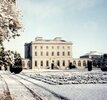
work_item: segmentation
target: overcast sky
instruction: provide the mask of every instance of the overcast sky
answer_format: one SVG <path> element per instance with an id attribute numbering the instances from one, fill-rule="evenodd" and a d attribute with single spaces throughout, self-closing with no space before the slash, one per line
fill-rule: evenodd
<path id="1" fill-rule="evenodd" d="M 22 57 L 24 57 L 24 44 L 25 42 L 29 42 L 35 39 L 35 37 L 39 36 L 44 38 L 47 39 L 52 39 L 55 37 L 62 37 L 62 39 L 64 39 L 73 43 L 73 57 L 78 57 L 90 51 L 106 52 L 107 53 L 107 8 L 107 0 L 17 0 L 17 4 L 19 9 L 21 10 L 23 26 L 24 26 L 24 32 L 21 32 L 21 36 L 20 37 L 10 41 L 9 43 L 5 42 L 6 48 L 9 49 L 16 50 L 21 53 Z"/>

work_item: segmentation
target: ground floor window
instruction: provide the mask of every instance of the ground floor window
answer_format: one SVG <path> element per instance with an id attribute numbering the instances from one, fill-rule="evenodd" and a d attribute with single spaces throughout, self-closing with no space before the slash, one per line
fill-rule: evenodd
<path id="1" fill-rule="evenodd" d="M 81 61 L 78 61 L 78 66 L 81 66 Z"/>
<path id="2" fill-rule="evenodd" d="M 37 67 L 37 61 L 35 61 L 35 67 Z"/>
<path id="3" fill-rule="evenodd" d="M 65 60 L 63 60 L 63 66 L 65 66 Z"/>
<path id="4" fill-rule="evenodd" d="M 49 61 L 46 61 L 46 66 L 49 66 Z"/>
<path id="5" fill-rule="evenodd" d="M 60 61 L 58 59 L 57 64 L 59 67 L 60 65 Z"/>
<path id="6" fill-rule="evenodd" d="M 41 66 L 43 66 L 43 61 L 41 61 Z"/>
<path id="7" fill-rule="evenodd" d="M 73 61 L 73 65 L 76 65 L 76 61 Z"/>
<path id="8" fill-rule="evenodd" d="M 86 66 L 86 61 L 83 61 L 83 66 Z"/>

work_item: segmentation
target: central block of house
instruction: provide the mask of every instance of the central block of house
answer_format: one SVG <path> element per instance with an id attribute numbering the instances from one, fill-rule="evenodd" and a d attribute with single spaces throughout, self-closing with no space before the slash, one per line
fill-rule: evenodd
<path id="1" fill-rule="evenodd" d="M 42 37 L 37 37 L 36 36 L 35 41 L 31 41 L 30 43 L 25 43 L 25 59 L 29 59 L 29 63 L 28 63 L 31 69 L 64 69 L 68 66 L 72 59 L 72 42 L 69 42 L 64 40 L 59 37 L 57 37 L 51 40 L 47 39 L 43 39 Z"/>

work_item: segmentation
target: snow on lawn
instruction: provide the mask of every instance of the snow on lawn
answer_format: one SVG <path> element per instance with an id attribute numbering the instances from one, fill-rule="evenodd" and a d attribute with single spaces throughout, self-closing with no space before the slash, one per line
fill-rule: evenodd
<path id="1" fill-rule="evenodd" d="M 35 71 L 37 72 L 33 71 L 30 71 L 26 73 L 27 72 L 22 72 L 23 75 L 26 75 L 40 81 L 42 81 L 49 84 L 56 85 L 72 84 L 102 84 L 107 83 L 107 72 L 103 72 L 99 70 L 91 71 L 93 72 L 83 71 L 85 70 L 81 71 L 77 71 L 79 70 L 73 72 L 71 69 L 71 71 L 67 71 L 63 70 L 61 71 Z"/>
<path id="2" fill-rule="evenodd" d="M 71 70 L 51 71 L 38 71 L 34 70 L 36 71 L 24 71 L 20 74 L 24 74 L 28 76 L 33 78 L 32 81 L 40 86 L 45 87 L 43 88 L 49 89 L 49 90 L 68 98 L 71 100 L 106 100 L 107 96 L 107 72 L 103 72 L 99 70 L 94 70 L 90 72 L 89 72 L 85 70 Z"/>

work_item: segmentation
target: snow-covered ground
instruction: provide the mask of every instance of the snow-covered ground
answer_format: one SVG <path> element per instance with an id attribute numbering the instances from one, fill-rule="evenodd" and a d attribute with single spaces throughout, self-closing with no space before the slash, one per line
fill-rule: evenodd
<path id="1" fill-rule="evenodd" d="M 64 70 L 60 71 L 56 70 L 52 71 L 53 70 L 48 71 L 44 70 L 40 71 L 36 70 L 32 71 L 23 71 L 22 74 L 25 75 L 29 76 L 29 77 L 33 78 L 32 81 L 40 86 L 45 87 L 45 88 L 50 90 L 56 93 L 64 96 L 71 100 L 106 100 L 107 96 L 107 72 L 103 72 L 100 70 L 95 69 L 90 72 L 89 72 L 86 70 Z M 24 75 L 23 77 L 25 77 Z"/>
<path id="2" fill-rule="evenodd" d="M 8 86 L 10 93 L 11 97 L 15 99 L 13 100 L 33 100 L 35 99 L 31 92 L 30 91 L 32 91 L 42 99 L 45 100 L 107 100 L 107 72 L 102 72 L 102 71 L 98 69 L 95 69 L 90 72 L 89 72 L 86 70 L 25 70 L 20 73 L 21 74 L 15 75 L 14 75 L 8 72 L 0 72 L 0 74 L 2 77 L 2 78 L 0 77 L 0 95 L 2 95 L 3 94 L 2 79 L 3 78 L 6 82 Z M 30 90 L 29 92 L 28 87 Z M 0 100 L 2 100 L 1 98 Z"/>

